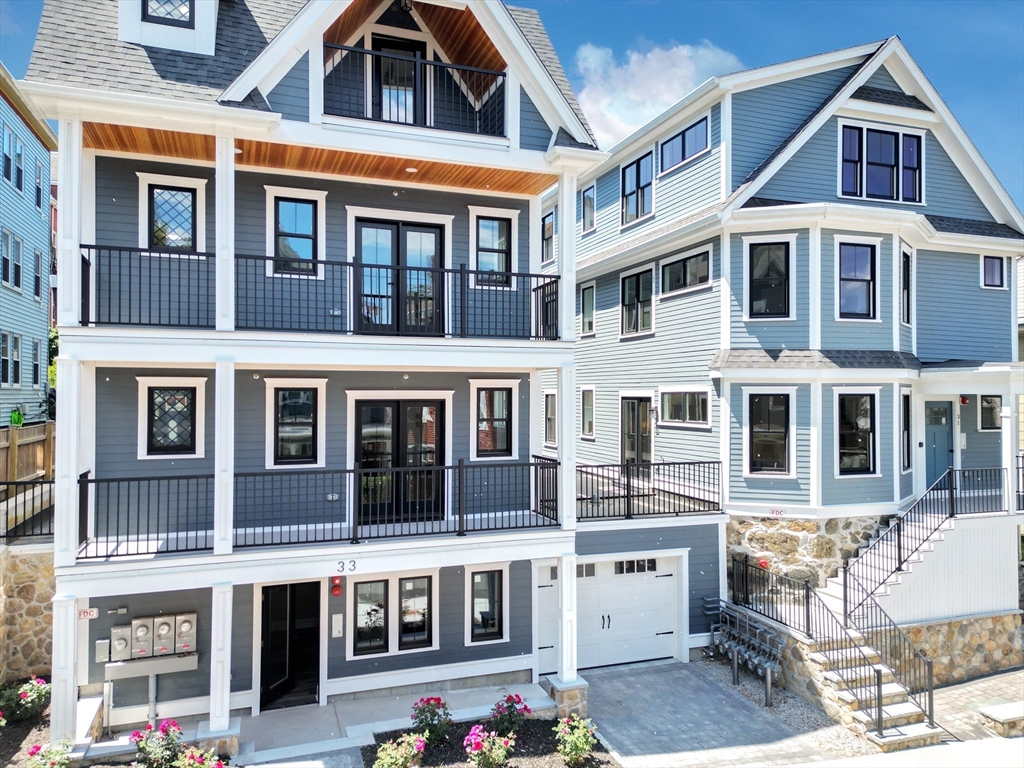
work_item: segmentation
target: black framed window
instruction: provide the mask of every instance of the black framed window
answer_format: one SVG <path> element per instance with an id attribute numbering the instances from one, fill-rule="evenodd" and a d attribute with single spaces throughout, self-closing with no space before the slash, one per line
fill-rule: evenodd
<path id="1" fill-rule="evenodd" d="M 839 248 L 839 317 L 847 319 L 873 319 L 875 315 L 875 247 L 872 245 L 840 243 Z"/>
<path id="2" fill-rule="evenodd" d="M 903 470 L 910 470 L 912 466 L 913 443 L 912 442 L 912 412 L 911 395 L 908 393 L 902 393 L 901 398 L 901 466 Z"/>
<path id="3" fill-rule="evenodd" d="M 11 384 L 10 375 L 10 334 L 7 332 L 0 332 L 0 384 L 7 385 Z"/>
<path id="4" fill-rule="evenodd" d="M 432 579 L 429 575 L 399 579 L 398 584 L 400 605 L 398 651 L 430 647 L 432 643 Z"/>
<path id="5" fill-rule="evenodd" d="M 661 144 L 661 160 L 660 167 L 662 172 L 668 170 L 708 148 L 708 125 L 707 118 L 703 118 Z"/>
<path id="6" fill-rule="evenodd" d="M 662 275 L 661 292 L 664 294 L 709 283 L 710 277 L 710 252 L 704 252 L 662 266 Z"/>
<path id="7" fill-rule="evenodd" d="M 14 175 L 14 187 L 20 191 L 24 191 L 24 146 L 20 139 L 15 139 L 15 155 L 14 162 L 15 166 Z"/>
<path id="8" fill-rule="evenodd" d="M 196 428 L 196 387 L 149 387 L 147 411 L 148 422 L 147 433 L 148 437 L 147 446 L 147 455 L 161 455 L 190 454 L 196 452 L 195 434 Z"/>
<path id="9" fill-rule="evenodd" d="M 622 335 L 640 333 L 648 331 L 652 328 L 652 289 L 653 275 L 651 271 L 646 271 L 622 278 L 621 289 L 621 331 Z"/>
<path id="10" fill-rule="evenodd" d="M 899 133 L 866 129 L 866 177 L 865 188 L 867 197 L 886 200 L 897 200 L 897 173 L 899 165 Z"/>
<path id="11" fill-rule="evenodd" d="M 839 475 L 874 474 L 875 412 L 875 396 L 871 394 L 839 394 L 838 399 L 838 441 Z"/>
<path id="12" fill-rule="evenodd" d="M 507 286 L 511 284 L 512 263 L 511 220 L 502 218 L 477 217 L 477 280 L 483 284 Z M 490 274 L 478 274 L 483 271 Z"/>
<path id="13" fill-rule="evenodd" d="M 653 154 L 649 152 L 622 168 L 622 223 L 627 224 L 650 213 L 652 209 L 653 199 Z"/>
<path id="14" fill-rule="evenodd" d="M 40 356 L 41 344 L 39 340 L 33 340 L 32 345 L 32 385 L 38 387 L 40 384 L 40 374 L 41 370 L 40 361 Z"/>
<path id="15" fill-rule="evenodd" d="M 999 257 L 983 256 L 984 283 L 984 287 L 1001 288 L 1005 287 L 1005 277 L 1004 273 L 1005 263 L 1003 258 Z"/>
<path id="16" fill-rule="evenodd" d="M 842 195 L 861 196 L 862 160 L 862 131 L 859 127 L 844 126 L 842 134 Z"/>
<path id="17" fill-rule="evenodd" d="M 708 394 L 704 392 L 663 392 L 661 396 L 661 412 L 659 418 L 659 422 L 708 425 Z"/>
<path id="18" fill-rule="evenodd" d="M 361 582 L 354 584 L 355 629 L 353 643 L 353 655 L 364 655 L 385 653 L 389 650 L 388 619 L 388 580 Z"/>
<path id="19" fill-rule="evenodd" d="M 10 129 L 5 126 L 3 130 L 3 147 L 2 151 L 3 157 L 3 173 L 4 179 L 11 182 L 13 174 L 13 146 L 14 138 Z"/>
<path id="20" fill-rule="evenodd" d="M 581 392 L 581 435 L 587 437 L 594 437 L 594 391 L 591 389 L 583 389 Z"/>
<path id="21" fill-rule="evenodd" d="M 759 243 L 750 245 L 749 260 L 749 318 L 784 318 L 790 315 L 789 298 L 789 264 L 790 256 L 788 243 Z"/>
<path id="22" fill-rule="evenodd" d="M 142 20 L 146 22 L 182 27 L 192 29 L 195 23 L 194 15 L 195 5 L 195 0 L 142 0 Z"/>
<path id="23" fill-rule="evenodd" d="M 182 188 L 154 185 L 149 185 L 150 249 L 168 249 L 190 251 L 196 249 L 196 190 L 192 188 Z"/>
<path id="24" fill-rule="evenodd" d="M 542 217 L 542 261 L 546 262 L 551 260 L 555 257 L 554 248 L 554 212 L 552 211 Z"/>
<path id="25" fill-rule="evenodd" d="M 903 134 L 902 139 L 902 181 L 901 186 L 902 198 L 903 202 L 921 202 L 922 198 L 921 191 L 921 137 L 913 134 Z"/>
<path id="26" fill-rule="evenodd" d="M 1000 420 L 1001 416 L 1001 396 L 980 396 L 980 429 L 985 430 L 999 430 L 1001 426 Z"/>
<path id="27" fill-rule="evenodd" d="M 274 465 L 305 464 L 316 464 L 318 460 L 317 451 L 318 426 L 317 422 L 318 408 L 317 396 L 318 392 L 316 388 L 274 388 L 275 423 L 274 428 Z"/>
<path id="28" fill-rule="evenodd" d="M 42 210 L 42 165 L 41 161 L 37 161 L 36 164 L 35 189 L 35 204 L 38 209 Z"/>
<path id="29" fill-rule="evenodd" d="M 317 203 L 312 200 L 279 197 L 274 199 L 275 217 L 275 233 L 274 272 L 280 274 L 309 274 L 314 271 L 318 253 L 317 230 Z"/>
<path id="30" fill-rule="evenodd" d="M 546 394 L 544 398 L 544 442 L 551 445 L 555 445 L 557 440 L 557 421 L 556 398 L 556 394 Z"/>
<path id="31" fill-rule="evenodd" d="M 512 388 L 482 388 L 477 390 L 477 456 L 512 456 L 512 451 Z"/>
<path id="32" fill-rule="evenodd" d="M 475 642 L 502 639 L 504 630 L 503 623 L 503 572 L 499 570 L 492 570 L 471 573 L 471 641 Z"/>
<path id="33" fill-rule="evenodd" d="M 750 473 L 789 473 L 790 409 L 790 396 L 786 394 L 750 394 L 749 401 L 750 445 L 749 449 Z"/>
<path id="34" fill-rule="evenodd" d="M 594 312 L 595 310 L 595 286 L 591 285 L 581 288 L 581 334 L 593 333 L 595 328 Z"/>
<path id="35" fill-rule="evenodd" d="M 904 251 L 902 254 L 901 273 L 901 318 L 902 322 L 909 325 L 912 321 L 912 255 L 908 252 Z"/>
<path id="36" fill-rule="evenodd" d="M 581 232 L 587 232 L 595 228 L 596 224 L 596 187 L 593 185 L 583 190 L 581 197 Z"/>
<path id="37" fill-rule="evenodd" d="M 42 254 L 38 249 L 34 253 L 33 289 L 33 294 L 35 298 L 40 299 L 42 290 Z"/>

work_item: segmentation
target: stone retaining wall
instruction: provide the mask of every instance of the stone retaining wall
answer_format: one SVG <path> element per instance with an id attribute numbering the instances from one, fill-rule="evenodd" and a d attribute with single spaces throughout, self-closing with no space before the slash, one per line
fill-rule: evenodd
<path id="1" fill-rule="evenodd" d="M 1022 618 L 1020 612 L 1007 614 L 960 619 L 951 621 L 909 625 L 901 627 L 913 644 L 928 657 L 933 659 L 934 681 L 936 685 L 965 681 L 1006 669 L 1024 665 L 1024 653 L 1022 649 Z"/>
<path id="2" fill-rule="evenodd" d="M 0 683 L 13 681 L 33 675 L 49 677 L 51 669 L 52 635 L 52 599 L 55 587 L 52 545 L 0 546 Z"/>

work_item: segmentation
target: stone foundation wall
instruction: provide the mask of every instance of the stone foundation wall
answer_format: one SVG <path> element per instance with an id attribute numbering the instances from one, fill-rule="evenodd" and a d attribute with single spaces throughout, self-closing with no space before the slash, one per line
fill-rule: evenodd
<path id="1" fill-rule="evenodd" d="M 52 635 L 52 599 L 55 587 L 52 546 L 31 545 L 11 547 L 0 545 L 0 682 L 8 682 L 34 675 L 49 677 L 51 669 Z"/>
<path id="2" fill-rule="evenodd" d="M 901 627 L 913 644 L 928 657 L 933 659 L 933 672 L 936 685 L 965 681 L 1002 670 L 1024 665 L 1024 652 L 1022 648 L 1022 615 L 1018 613 L 972 618 L 943 622 L 909 625 Z"/>
<path id="3" fill-rule="evenodd" d="M 856 554 L 860 547 L 870 540 L 882 520 L 877 517 L 833 518 L 822 520 L 804 520 L 732 516 L 727 526 L 727 549 L 729 557 L 748 555 L 752 561 L 767 560 L 769 570 L 801 581 L 810 580 L 812 585 L 823 587 L 827 578 L 836 576 L 843 562 Z"/>

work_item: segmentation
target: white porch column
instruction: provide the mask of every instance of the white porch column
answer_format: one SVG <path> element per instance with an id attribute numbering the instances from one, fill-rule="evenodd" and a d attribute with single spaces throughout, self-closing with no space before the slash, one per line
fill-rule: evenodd
<path id="1" fill-rule="evenodd" d="M 210 709 L 209 732 L 214 733 L 226 731 L 229 727 L 230 715 L 231 650 L 232 632 L 233 584 L 213 584 L 212 591 Z"/>
<path id="2" fill-rule="evenodd" d="M 559 176 L 558 193 L 558 270 L 560 277 L 559 310 L 559 327 L 561 341 L 575 341 L 575 297 L 576 292 L 575 261 L 576 246 L 575 235 L 577 178 L 574 172 L 566 171 Z"/>
<path id="3" fill-rule="evenodd" d="M 214 471 L 215 477 L 214 522 L 214 555 L 231 554 L 233 542 L 233 515 L 235 419 L 235 367 L 233 362 L 216 362 L 215 385 Z"/>
<path id="4" fill-rule="evenodd" d="M 56 419 L 54 537 L 54 563 L 56 567 L 74 565 L 79 541 L 79 501 L 78 478 L 80 462 L 79 455 L 79 437 L 81 406 L 81 385 L 82 365 L 76 360 L 72 360 L 59 356 L 56 361 L 57 379 L 60 383 L 61 397 Z"/>
<path id="5" fill-rule="evenodd" d="M 216 330 L 221 331 L 232 331 L 235 326 L 235 261 L 234 257 L 235 243 L 235 147 L 234 138 L 230 136 L 216 136 L 215 196 L 216 274 L 215 286 L 216 306 Z"/>
<path id="6" fill-rule="evenodd" d="M 51 744 L 57 744 L 66 737 L 74 738 L 76 733 L 77 674 L 77 639 L 78 623 L 75 596 L 61 596 L 53 597 L 51 692 Z"/>
<path id="7" fill-rule="evenodd" d="M 559 680 L 563 683 L 574 683 L 577 679 L 577 584 L 576 571 L 577 557 L 575 553 L 568 553 L 559 558 L 558 564 L 561 614 L 558 671 Z"/>
<path id="8" fill-rule="evenodd" d="M 81 302 L 81 207 L 82 120 L 76 116 L 62 116 L 59 121 L 60 149 L 58 156 L 58 185 L 60 200 L 57 211 L 57 245 L 59 282 L 58 293 L 57 322 L 60 327 L 79 325 Z"/>
<path id="9" fill-rule="evenodd" d="M 558 474 L 558 504 L 561 516 L 563 530 L 575 530 L 577 525 L 576 514 L 576 406 L 575 402 L 576 372 L 574 367 L 562 367 L 557 369 L 557 388 L 556 399 L 557 417 L 556 421 L 557 449 L 559 465 Z"/>
<path id="10" fill-rule="evenodd" d="M 1020 480 L 1016 464 L 1017 415 L 1017 396 L 1011 392 L 1003 394 L 1001 412 L 1001 463 L 1006 471 L 1006 489 L 1007 509 L 1011 512 L 1015 512 L 1017 496 L 1022 490 L 1019 486 Z"/>

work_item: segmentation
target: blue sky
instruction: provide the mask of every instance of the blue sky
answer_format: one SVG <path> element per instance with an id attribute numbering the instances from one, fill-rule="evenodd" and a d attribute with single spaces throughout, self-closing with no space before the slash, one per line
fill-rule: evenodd
<path id="1" fill-rule="evenodd" d="M 953 111 L 1019 207 L 1024 207 L 1024 1 L 927 2 L 923 0 L 788 0 L 728 0 L 693 2 L 682 0 L 510 0 L 516 4 L 538 9 L 581 101 L 605 145 L 638 126 L 711 75 L 783 61 L 898 34 Z M 0 58 L 16 77 L 24 76 L 43 0 L 0 0 Z"/>

